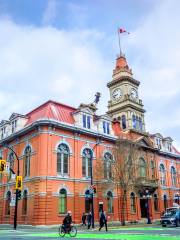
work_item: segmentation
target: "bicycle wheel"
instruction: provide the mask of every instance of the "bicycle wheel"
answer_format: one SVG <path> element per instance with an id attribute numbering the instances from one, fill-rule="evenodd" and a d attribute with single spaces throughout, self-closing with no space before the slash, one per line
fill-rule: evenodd
<path id="1" fill-rule="evenodd" d="M 59 229 L 59 235 L 60 237 L 64 237 L 66 233 L 63 226 L 60 226 Z"/>
<path id="2" fill-rule="evenodd" d="M 77 234 L 77 228 L 74 226 L 72 226 L 70 232 L 69 233 L 71 237 L 75 237 Z"/>

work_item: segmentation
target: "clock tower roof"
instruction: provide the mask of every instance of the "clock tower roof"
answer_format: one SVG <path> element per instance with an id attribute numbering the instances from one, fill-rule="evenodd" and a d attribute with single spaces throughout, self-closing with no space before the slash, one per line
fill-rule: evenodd
<path id="1" fill-rule="evenodd" d="M 116 61 L 116 65 L 114 71 L 113 69 L 113 74 L 115 74 L 120 72 L 124 73 L 122 72 L 127 73 L 124 75 L 129 74 L 127 75 L 132 76 L 132 71 L 129 67 L 125 56 L 124 54 L 119 54 L 121 55 L 117 57 Z"/>

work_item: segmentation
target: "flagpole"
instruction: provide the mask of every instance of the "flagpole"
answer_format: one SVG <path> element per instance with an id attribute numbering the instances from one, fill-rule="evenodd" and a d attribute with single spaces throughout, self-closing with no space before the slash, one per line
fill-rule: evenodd
<path id="1" fill-rule="evenodd" d="M 121 45 L 120 36 L 119 27 L 118 29 L 118 34 L 119 44 L 120 56 L 122 55 Z"/>

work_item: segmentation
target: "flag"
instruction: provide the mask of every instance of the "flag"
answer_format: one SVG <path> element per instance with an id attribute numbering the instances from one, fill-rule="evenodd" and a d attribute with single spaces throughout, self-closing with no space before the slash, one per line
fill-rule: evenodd
<path id="1" fill-rule="evenodd" d="M 129 32 L 122 28 L 117 29 L 119 30 L 119 33 L 124 33 L 131 34 Z"/>

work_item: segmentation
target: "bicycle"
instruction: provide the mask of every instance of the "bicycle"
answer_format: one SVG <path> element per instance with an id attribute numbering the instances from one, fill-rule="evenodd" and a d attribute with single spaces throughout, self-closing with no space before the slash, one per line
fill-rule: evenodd
<path id="1" fill-rule="evenodd" d="M 71 227 L 70 225 L 70 229 L 65 229 L 64 225 L 60 225 L 59 230 L 59 235 L 60 237 L 64 237 L 66 233 L 67 234 L 68 233 L 71 237 L 75 237 L 77 234 L 77 228 L 76 227 L 72 225 Z"/>

